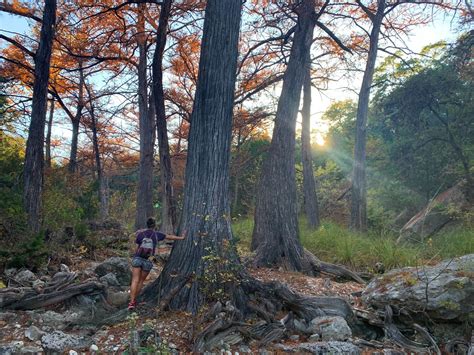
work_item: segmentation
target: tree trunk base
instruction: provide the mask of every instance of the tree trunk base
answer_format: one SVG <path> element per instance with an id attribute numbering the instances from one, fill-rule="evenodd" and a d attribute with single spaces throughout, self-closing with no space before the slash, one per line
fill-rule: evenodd
<path id="1" fill-rule="evenodd" d="M 304 248 L 301 260 L 302 270 L 295 270 L 292 263 L 284 257 L 280 258 L 277 265 L 286 271 L 297 271 L 309 276 L 317 276 L 324 274 L 337 279 L 338 280 L 349 280 L 355 281 L 361 284 L 366 284 L 366 282 L 356 273 L 341 266 L 321 261 L 313 254 Z M 265 248 L 257 249 L 257 254 L 252 264 L 256 268 L 262 266 L 261 259 L 259 253 L 263 253 L 267 252 Z"/>

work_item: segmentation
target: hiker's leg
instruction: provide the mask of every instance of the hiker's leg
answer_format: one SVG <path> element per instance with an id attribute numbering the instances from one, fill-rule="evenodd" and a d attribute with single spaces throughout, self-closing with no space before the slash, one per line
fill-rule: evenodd
<path id="1" fill-rule="evenodd" d="M 134 302 L 139 292 L 139 286 L 141 277 L 141 273 L 142 271 L 140 267 L 132 267 L 132 280 L 130 290 L 130 298 L 131 302 Z"/>
<path id="2" fill-rule="evenodd" d="M 139 294 L 143 286 L 144 281 L 145 281 L 148 276 L 150 272 L 150 271 L 141 270 L 138 286 L 138 290 L 137 294 Z"/>

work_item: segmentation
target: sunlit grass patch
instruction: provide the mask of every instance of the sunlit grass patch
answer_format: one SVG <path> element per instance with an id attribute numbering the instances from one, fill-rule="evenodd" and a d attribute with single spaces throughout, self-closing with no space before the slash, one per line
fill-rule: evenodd
<path id="1" fill-rule="evenodd" d="M 367 234 L 355 233 L 344 227 L 328 221 L 324 221 L 319 229 L 315 230 L 309 229 L 304 219 L 300 220 L 300 237 L 302 245 L 323 261 L 344 265 L 355 270 L 374 271 L 375 263 L 382 262 L 386 270 L 400 267 L 420 265 L 427 262 L 434 262 L 451 257 L 474 253 L 474 231 L 470 229 L 456 229 L 426 240 L 422 243 L 414 244 L 402 243 L 396 244 L 397 235 L 388 233 L 378 234 L 371 233 Z M 247 254 L 250 250 L 250 246 L 253 227 L 253 218 L 248 218 L 233 222 L 234 235 L 237 239 L 237 245 L 240 253 Z"/>

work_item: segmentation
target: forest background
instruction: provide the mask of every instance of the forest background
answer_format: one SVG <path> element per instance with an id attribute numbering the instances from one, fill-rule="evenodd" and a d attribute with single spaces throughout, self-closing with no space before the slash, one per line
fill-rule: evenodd
<path id="1" fill-rule="evenodd" d="M 141 226 L 146 215 L 160 216 L 165 230 L 176 231 L 182 208 L 189 128 L 197 79 L 204 6 L 201 1 L 169 1 L 169 23 L 161 33 L 162 5 L 137 1 L 94 3 L 79 0 L 58 2 L 56 34 L 52 49 L 48 94 L 48 110 L 44 134 L 45 169 L 42 192 L 32 200 L 43 201 L 35 228 L 24 202 L 25 153 L 30 125 L 35 56 L 41 25 L 41 6 L 31 2 L 3 2 L 1 18 L 0 174 L 1 226 L 1 266 L 39 266 L 52 256 L 51 249 L 65 242 L 76 246 L 80 252 L 93 254 L 103 247 L 94 238 L 94 223 L 119 223 L 130 231 Z M 367 120 L 367 225 L 355 226 L 351 217 L 351 189 L 359 92 L 369 53 L 371 22 L 363 3 L 334 4 L 320 17 L 325 26 L 316 28 L 311 53 L 311 170 L 316 182 L 314 197 L 305 196 L 303 171 L 305 156 L 301 134 L 306 128 L 298 124 L 295 161 L 301 244 L 324 261 L 344 264 L 358 270 L 372 270 L 379 261 L 389 268 L 473 253 L 472 210 L 452 204 L 438 212 L 449 216 L 450 226 L 439 233 L 422 235 L 410 244 L 396 243 L 403 225 L 442 192 L 467 181 L 469 195 L 473 158 L 472 43 L 469 6 L 454 1 L 438 6 L 422 4 L 394 12 L 383 22 Z M 258 183 L 269 146 L 283 77 L 291 47 L 293 20 L 291 9 L 279 2 L 246 2 L 242 19 L 233 117 L 230 198 L 233 229 L 241 254 L 250 253 Z M 306 201 L 317 198 L 318 222 L 316 227 L 305 214 Z M 157 63 L 162 58 L 161 89 L 155 89 Z M 162 98 L 162 111 L 158 110 L 157 97 Z"/>

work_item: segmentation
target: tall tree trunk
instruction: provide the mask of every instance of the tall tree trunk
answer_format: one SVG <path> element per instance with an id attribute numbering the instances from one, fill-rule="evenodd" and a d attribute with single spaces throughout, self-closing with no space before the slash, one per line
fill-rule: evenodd
<path id="1" fill-rule="evenodd" d="M 366 134 L 368 113 L 370 94 L 377 55 L 380 30 L 386 6 L 385 0 L 378 0 L 377 12 L 372 16 L 372 29 L 370 35 L 369 51 L 365 70 L 359 95 L 356 120 L 356 128 L 353 169 L 351 199 L 351 228 L 360 231 L 367 231 L 367 198 L 366 165 Z"/>
<path id="2" fill-rule="evenodd" d="M 234 186 L 234 190 L 232 202 L 232 206 L 231 210 L 234 215 L 237 211 L 239 199 L 239 189 L 240 169 L 238 168 L 236 169 L 235 169 L 233 174 L 233 178 L 235 182 Z M 241 130 L 239 127 L 237 138 L 236 152 L 234 162 L 240 159 L 241 145 Z"/>
<path id="3" fill-rule="evenodd" d="M 255 264 L 259 266 L 280 265 L 290 270 L 301 270 L 302 266 L 303 249 L 299 240 L 299 233 L 297 213 L 297 199 L 295 175 L 295 131 L 296 121 L 304 78 L 306 74 L 307 59 L 311 44 L 315 23 L 314 0 L 304 0 L 297 9 L 298 17 L 298 22 L 294 37 L 288 65 L 285 73 L 281 95 L 279 99 L 272 139 L 267 157 L 263 164 L 262 171 L 258 187 L 255 214 L 255 223 L 252 239 L 252 249 L 256 251 Z"/>
<path id="4" fill-rule="evenodd" d="M 46 154 L 45 158 L 46 166 L 51 169 L 51 141 L 52 127 L 54 111 L 54 107 L 55 101 L 53 97 L 50 101 L 50 105 L 49 120 L 48 119 L 46 138 L 45 144 Z"/>
<path id="5" fill-rule="evenodd" d="M 104 174 L 100 156 L 100 151 L 98 138 L 97 125 L 97 119 L 96 119 L 94 106 L 92 102 L 91 96 L 89 91 L 89 95 L 90 103 L 89 110 L 91 118 L 92 139 L 94 155 L 96 165 L 96 169 L 97 177 L 99 185 L 98 191 L 98 195 L 100 206 L 100 217 L 102 221 L 107 219 L 109 214 L 108 203 L 108 183 L 107 179 Z"/>
<path id="6" fill-rule="evenodd" d="M 82 116 L 82 112 L 84 107 L 84 78 L 83 65 L 82 61 L 79 61 L 78 70 L 79 68 L 79 80 L 78 97 L 78 101 L 76 113 L 72 121 L 72 134 L 70 156 L 68 168 L 69 172 L 74 173 L 77 171 L 77 157 L 78 143 L 79 129 Z"/>
<path id="7" fill-rule="evenodd" d="M 180 230 L 185 232 L 186 240 L 176 242 L 170 257 L 159 279 L 151 284 L 144 292 L 145 299 L 157 301 L 162 295 L 167 295 L 184 281 L 188 280 L 191 287 L 182 287 L 172 300 L 171 306 L 183 308 L 196 313 L 202 298 L 202 277 L 206 270 L 206 255 L 216 255 L 223 260 L 237 260 L 231 243 L 232 237 L 230 222 L 229 179 L 229 169 L 232 126 L 232 116 L 238 48 L 240 17 L 242 4 L 242 0 L 208 0 L 206 8 L 198 80 L 190 128 L 182 225 Z"/>
<path id="8" fill-rule="evenodd" d="M 153 216 L 153 170 L 154 148 L 154 118 L 150 114 L 148 104 L 147 69 L 147 45 L 145 29 L 145 4 L 141 2 L 138 6 L 137 39 L 139 51 L 138 76 L 138 95 L 139 117 L 140 145 L 139 179 L 137 193 L 137 203 L 136 218 L 135 222 L 136 228 L 141 228 L 145 227 L 147 218 Z"/>
<path id="9" fill-rule="evenodd" d="M 313 161 L 311 147 L 310 123 L 311 109 L 311 85 L 310 60 L 308 57 L 308 66 L 303 87 L 304 99 L 303 97 L 302 118 L 302 132 L 301 136 L 302 144 L 303 183 L 304 201 L 306 215 L 309 227 L 314 229 L 318 228 L 320 224 L 318 201 L 316 191 L 316 186 L 313 171 Z"/>
<path id="10" fill-rule="evenodd" d="M 25 210 L 28 216 L 28 226 L 31 231 L 38 232 L 41 224 L 40 219 L 42 204 L 42 194 L 44 159 L 44 134 L 47 106 L 47 94 L 49 78 L 50 61 L 52 49 L 52 44 L 55 30 L 56 14 L 56 0 L 45 0 L 39 46 L 35 58 L 35 64 L 31 118 L 25 156 L 24 175 L 24 193 L 23 197 Z"/>
<path id="11" fill-rule="evenodd" d="M 168 24 L 172 0 L 165 0 L 162 4 L 157 35 L 157 42 L 152 64 L 153 70 L 153 91 L 156 114 L 156 125 L 159 150 L 160 164 L 160 175 L 162 199 L 161 200 L 161 217 L 162 223 L 161 230 L 167 233 L 172 233 L 176 230 L 177 220 L 176 203 L 173 190 L 172 182 L 173 178 L 168 137 L 167 125 L 165 109 L 165 102 L 163 86 L 163 72 L 162 68 L 163 54 L 166 45 Z"/>

